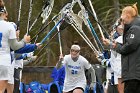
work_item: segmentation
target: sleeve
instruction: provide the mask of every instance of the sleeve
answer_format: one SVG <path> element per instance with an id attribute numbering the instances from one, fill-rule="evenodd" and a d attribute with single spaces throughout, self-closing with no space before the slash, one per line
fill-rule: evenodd
<path id="1" fill-rule="evenodd" d="M 13 28 L 12 24 L 9 24 L 9 39 L 16 39 L 17 38 L 16 35 L 16 31 L 14 27 Z"/>
<path id="2" fill-rule="evenodd" d="M 91 64 L 87 61 L 88 60 L 83 57 L 83 60 L 85 68 L 88 69 L 91 67 Z"/>
<path id="3" fill-rule="evenodd" d="M 91 75 L 91 83 L 95 83 L 96 82 L 96 78 L 95 71 L 92 66 L 88 69 Z"/>
<path id="4" fill-rule="evenodd" d="M 15 59 L 18 60 L 23 59 L 23 55 L 21 54 L 19 54 L 15 53 Z"/>
<path id="5" fill-rule="evenodd" d="M 17 40 L 18 39 L 9 39 L 9 44 L 12 50 L 14 50 L 14 51 L 19 49 L 25 46 L 25 43 L 22 39 L 19 43 Z"/>
<path id="6" fill-rule="evenodd" d="M 24 59 L 24 58 L 21 54 L 21 56 L 16 58 L 16 60 Z"/>
<path id="7" fill-rule="evenodd" d="M 140 30 L 139 32 L 140 28 L 140 27 L 136 26 L 132 26 L 134 27 L 130 28 L 129 32 L 131 32 L 129 34 L 126 38 L 126 43 L 122 44 L 121 43 L 117 43 L 115 49 L 118 53 L 125 55 L 129 54 L 135 51 L 136 51 L 140 44 L 140 40 L 139 35 L 140 37 Z"/>
<path id="8" fill-rule="evenodd" d="M 18 57 L 16 57 L 16 60 L 22 59 L 26 59 L 28 57 L 28 53 L 19 54 L 17 53 L 14 55 L 18 56 L 16 55 L 22 55 Z"/>
<path id="9" fill-rule="evenodd" d="M 34 44 L 26 44 L 25 46 L 15 51 L 15 53 L 27 53 L 32 52 L 38 47 Z"/>

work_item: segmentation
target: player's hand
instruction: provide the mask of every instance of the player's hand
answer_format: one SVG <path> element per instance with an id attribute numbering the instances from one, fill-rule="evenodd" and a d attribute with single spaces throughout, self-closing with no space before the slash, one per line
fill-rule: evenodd
<path id="1" fill-rule="evenodd" d="M 41 43 L 36 43 L 37 49 L 39 49 L 43 46 L 42 45 Z"/>
<path id="2" fill-rule="evenodd" d="M 25 43 L 29 43 L 31 39 L 29 35 L 24 35 L 24 41 Z"/>
<path id="3" fill-rule="evenodd" d="M 63 61 L 63 57 L 64 58 L 62 53 L 61 55 L 60 53 L 59 60 L 59 61 Z"/>

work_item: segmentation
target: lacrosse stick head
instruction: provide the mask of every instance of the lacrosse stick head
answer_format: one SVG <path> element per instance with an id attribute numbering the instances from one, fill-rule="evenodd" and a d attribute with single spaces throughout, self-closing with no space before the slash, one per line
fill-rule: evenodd
<path id="1" fill-rule="evenodd" d="M 48 18 L 52 10 L 54 4 L 54 0 L 49 0 L 51 1 L 47 3 L 49 3 L 47 7 L 46 6 L 44 10 L 41 11 L 43 11 L 41 15 L 42 19 L 43 17 L 42 24 L 46 23 L 45 22 Z"/>

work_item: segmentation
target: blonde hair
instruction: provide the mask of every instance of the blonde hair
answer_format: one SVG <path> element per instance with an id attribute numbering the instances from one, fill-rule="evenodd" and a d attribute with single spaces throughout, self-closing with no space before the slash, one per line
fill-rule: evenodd
<path id="1" fill-rule="evenodd" d="M 137 2 L 131 6 L 127 6 L 123 8 L 122 13 L 130 14 L 132 17 L 138 16 L 138 13 Z"/>

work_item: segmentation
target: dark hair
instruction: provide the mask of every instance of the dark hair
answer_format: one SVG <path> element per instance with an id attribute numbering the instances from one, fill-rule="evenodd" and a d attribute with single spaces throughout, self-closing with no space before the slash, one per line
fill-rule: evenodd
<path id="1" fill-rule="evenodd" d="M 79 45 L 79 42 L 77 41 L 73 41 L 74 46 L 75 45 Z"/>
<path id="2" fill-rule="evenodd" d="M 3 0 L 0 0 L 0 13 L 4 13 L 5 12 L 6 14 L 6 8 L 5 8 Z"/>
<path id="3" fill-rule="evenodd" d="M 0 7 L 4 7 L 4 5 L 5 5 L 3 0 L 0 0 Z"/>
<path id="4" fill-rule="evenodd" d="M 5 8 L 4 7 L 0 7 L 0 13 L 2 13 L 6 12 Z"/>

